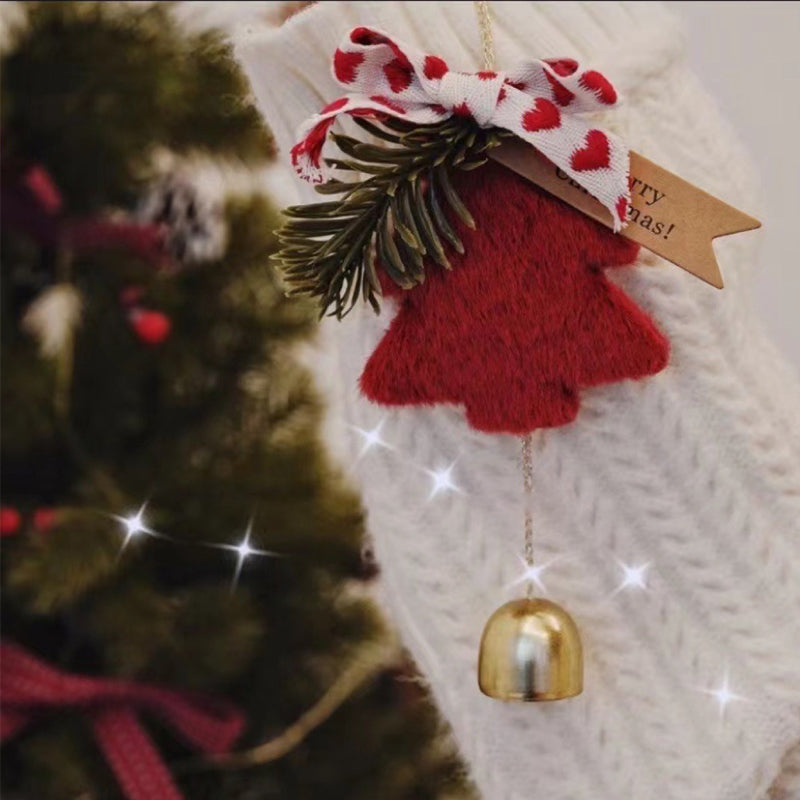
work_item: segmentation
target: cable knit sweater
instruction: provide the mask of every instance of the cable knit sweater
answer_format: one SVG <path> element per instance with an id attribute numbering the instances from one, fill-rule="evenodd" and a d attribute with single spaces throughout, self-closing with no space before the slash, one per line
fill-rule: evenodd
<path id="1" fill-rule="evenodd" d="M 751 314 L 747 294 L 759 233 L 722 240 L 716 247 L 727 285 L 720 293 L 643 250 L 638 266 L 615 277 L 672 341 L 671 364 L 658 376 L 585 391 L 578 421 L 535 438 L 535 543 L 547 595 L 568 609 L 581 628 L 585 654 L 585 689 L 581 697 L 551 704 L 502 704 L 478 693 L 475 662 L 483 623 L 494 609 L 519 591 L 522 501 L 518 438 L 473 432 L 457 407 L 380 409 L 358 396 L 357 377 L 394 311 L 387 301 L 380 318 L 361 308 L 341 322 L 324 322 L 312 363 L 330 402 L 328 427 L 331 443 L 360 483 L 383 576 L 382 599 L 432 688 L 485 800 L 798 800 L 800 787 L 800 389 Z M 526 57 L 576 57 L 608 74 L 626 101 L 607 121 L 635 150 L 737 207 L 758 215 L 757 190 L 750 163 L 683 61 L 679 28 L 658 3 L 493 2 L 492 7 L 498 68 Z M 330 75 L 330 57 L 343 34 L 355 24 L 379 27 L 466 71 L 480 68 L 479 31 L 472 2 L 325 2 L 304 10 L 278 29 L 251 22 L 236 34 L 236 50 L 285 158 L 299 123 L 341 92 Z M 451 470 L 435 492 L 432 474 L 453 464 Z M 626 583 L 622 565 L 646 567 Z M 315 197 L 297 182 L 304 199 Z"/>

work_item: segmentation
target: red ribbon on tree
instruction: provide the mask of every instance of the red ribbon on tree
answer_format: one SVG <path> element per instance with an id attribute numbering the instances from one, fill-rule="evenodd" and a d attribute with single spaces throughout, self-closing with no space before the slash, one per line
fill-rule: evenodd
<path id="1" fill-rule="evenodd" d="M 7 160 L 3 165 L 4 179 L 0 187 L 2 191 L 2 227 L 22 231 L 45 246 L 66 246 L 78 252 L 88 252 L 105 248 L 116 248 L 127 250 L 156 268 L 163 268 L 169 264 L 170 259 L 165 247 L 165 235 L 162 226 L 155 224 L 144 224 L 122 218 L 116 219 L 93 217 L 72 217 L 66 214 L 61 193 L 46 169 L 42 165 L 23 166 Z"/>
<path id="2" fill-rule="evenodd" d="M 69 708 L 81 710 L 90 718 L 98 743 L 128 800 L 182 800 L 182 796 L 138 718 L 139 711 L 148 711 L 173 726 L 186 742 L 207 754 L 226 753 L 241 733 L 244 723 L 243 715 L 229 704 L 214 699 L 131 681 L 90 677 L 63 672 L 40 660 L 17 644 L 5 641 L 0 644 L 0 681 L 2 692 L 0 703 L 0 740 L 5 741 L 31 723 L 40 713 Z"/>

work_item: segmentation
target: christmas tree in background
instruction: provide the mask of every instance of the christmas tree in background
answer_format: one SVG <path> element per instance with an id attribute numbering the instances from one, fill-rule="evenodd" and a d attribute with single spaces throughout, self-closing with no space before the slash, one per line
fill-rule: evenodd
<path id="1" fill-rule="evenodd" d="M 218 34 L 181 32 L 167 4 L 28 3 L 5 51 L 2 78 L 2 331 L 3 735 L 7 740 L 2 780 L 9 797 L 100 800 L 147 795 L 140 740 L 120 737 L 120 726 L 139 723 L 185 798 L 402 800 L 466 796 L 460 770 L 433 712 L 366 598 L 360 503 L 329 463 L 319 441 L 320 405 L 291 348 L 313 333 L 313 310 L 285 297 L 269 264 L 277 218 L 267 199 L 256 194 L 218 201 L 196 188 L 191 165 L 203 158 L 257 168 L 271 155 L 270 140 L 245 98 L 241 80 Z M 184 725 L 195 746 L 185 745 L 174 708 L 189 705 L 204 722 Z M 215 759 L 201 751 L 231 749 L 249 754 Z"/>

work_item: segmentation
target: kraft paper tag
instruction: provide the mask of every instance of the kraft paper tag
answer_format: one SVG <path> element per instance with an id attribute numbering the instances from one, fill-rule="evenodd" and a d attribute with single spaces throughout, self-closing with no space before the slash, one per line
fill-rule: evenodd
<path id="1" fill-rule="evenodd" d="M 631 204 L 628 210 L 628 225 L 619 233 L 717 288 L 723 288 L 723 280 L 713 251 L 712 240 L 717 237 L 760 228 L 759 221 L 714 197 L 631 150 L 630 155 Z M 530 145 L 519 140 L 509 139 L 491 151 L 489 156 L 597 221 L 613 228 L 611 214 L 602 204 Z"/>

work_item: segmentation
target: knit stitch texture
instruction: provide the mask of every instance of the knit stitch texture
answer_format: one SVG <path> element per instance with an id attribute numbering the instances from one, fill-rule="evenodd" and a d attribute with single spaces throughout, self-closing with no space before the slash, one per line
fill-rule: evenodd
<path id="1" fill-rule="evenodd" d="M 342 322 L 326 321 L 311 361 L 330 402 L 328 440 L 360 483 L 382 572 L 382 599 L 431 686 L 485 800 L 796 800 L 800 795 L 800 432 L 800 388 L 751 315 L 747 291 L 759 234 L 748 233 L 722 241 L 716 247 L 727 286 L 721 293 L 643 250 L 636 268 L 607 272 L 653 319 L 671 343 L 670 364 L 656 376 L 586 390 L 576 422 L 535 436 L 533 501 L 536 553 L 547 595 L 568 609 L 581 629 L 585 653 L 585 691 L 576 699 L 550 704 L 504 704 L 481 696 L 476 684 L 476 656 L 483 623 L 498 605 L 519 593 L 522 500 L 518 437 L 474 432 L 456 407 L 383 409 L 360 396 L 357 379 L 396 311 L 388 300 L 379 318 L 360 308 Z M 601 120 L 637 151 L 727 202 L 757 215 L 757 186 L 749 160 L 682 59 L 680 30 L 657 3 L 492 2 L 498 69 L 528 57 L 573 57 L 604 72 L 620 91 L 626 104 Z M 474 71 L 481 66 L 478 27 L 472 2 L 324 2 L 301 12 L 276 31 L 252 23 L 236 34 L 237 53 L 286 160 L 298 125 L 336 95 L 329 60 L 343 34 L 356 25 L 376 26 L 445 59 L 452 68 Z M 646 588 L 624 584 L 621 565 L 642 566 Z M 717 694 L 726 679 L 733 698 L 721 712 Z M 314 200 L 313 191 L 297 185 L 304 200 Z"/>

